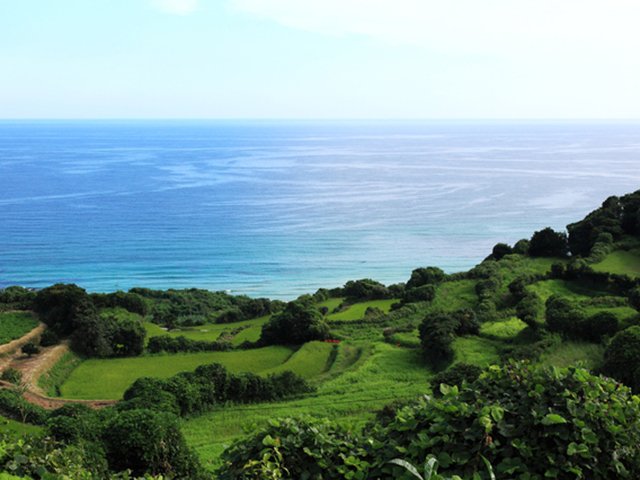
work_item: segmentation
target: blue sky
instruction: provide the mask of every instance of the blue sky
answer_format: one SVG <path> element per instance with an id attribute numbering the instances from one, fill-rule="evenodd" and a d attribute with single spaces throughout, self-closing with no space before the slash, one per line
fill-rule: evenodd
<path id="1" fill-rule="evenodd" d="M 0 0 L 0 118 L 425 118 L 639 118 L 640 109 L 640 0 Z"/>

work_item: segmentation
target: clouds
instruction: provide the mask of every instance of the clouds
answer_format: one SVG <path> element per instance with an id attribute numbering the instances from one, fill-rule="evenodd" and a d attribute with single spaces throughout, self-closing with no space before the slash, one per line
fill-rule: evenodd
<path id="1" fill-rule="evenodd" d="M 165 13 L 180 15 L 189 15 L 201 9 L 197 0 L 151 0 L 151 6 Z"/>
<path id="2" fill-rule="evenodd" d="M 270 18 L 289 27 L 332 35 L 363 35 L 384 43 L 417 45 L 446 52 L 512 52 L 518 49 L 542 49 L 566 45 L 574 49 L 603 48 L 620 48 L 631 51 L 640 46 L 640 30 L 635 27 L 640 19 L 640 2 L 623 0 L 372 0 L 231 0 L 237 9 Z"/>

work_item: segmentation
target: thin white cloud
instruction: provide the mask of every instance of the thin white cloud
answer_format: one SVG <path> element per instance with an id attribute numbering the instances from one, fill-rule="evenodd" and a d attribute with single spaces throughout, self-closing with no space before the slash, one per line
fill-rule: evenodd
<path id="1" fill-rule="evenodd" d="M 165 13 L 180 15 L 189 15 L 201 9 L 198 0 L 151 0 L 151 5 L 155 8 Z"/>
<path id="2" fill-rule="evenodd" d="M 411 44 L 447 52 L 512 52 L 522 48 L 546 49 L 561 45 L 574 50 L 622 48 L 628 51 L 636 51 L 640 44 L 640 31 L 637 27 L 640 17 L 640 2 L 633 0 L 369 0 L 231 0 L 237 9 L 266 17 L 293 28 L 333 35 L 364 35 L 389 44 Z"/>

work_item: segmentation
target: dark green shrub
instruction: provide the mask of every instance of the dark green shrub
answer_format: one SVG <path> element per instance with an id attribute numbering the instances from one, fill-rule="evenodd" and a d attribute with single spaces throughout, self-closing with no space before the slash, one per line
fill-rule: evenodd
<path id="1" fill-rule="evenodd" d="M 60 340 L 58 335 L 50 329 L 46 329 L 42 334 L 40 340 L 40 346 L 45 347 L 51 346 L 59 344 Z"/>
<path id="2" fill-rule="evenodd" d="M 635 372 L 640 366 L 640 326 L 632 326 L 615 334 L 605 349 L 605 363 L 602 369 L 604 373 L 613 377 L 636 390 L 640 390 L 640 385 L 635 383 Z"/>
<path id="3" fill-rule="evenodd" d="M 478 334 L 480 326 L 473 311 L 465 309 L 452 312 L 433 312 L 427 315 L 418 327 L 421 344 L 422 353 L 424 358 L 433 362 L 449 359 L 453 353 L 451 346 L 456 335 Z"/>
<path id="4" fill-rule="evenodd" d="M 493 247 L 492 251 L 492 255 L 497 262 L 505 256 L 513 253 L 513 251 L 511 247 L 507 244 L 503 243 L 498 243 Z"/>
<path id="5" fill-rule="evenodd" d="M 399 457 L 414 465 L 422 465 L 425 459 L 437 457 L 440 473 L 447 476 L 458 475 L 468 479 L 489 479 L 483 457 L 487 459 L 499 479 L 587 478 L 591 479 L 638 478 L 640 473 L 640 398 L 631 395 L 630 390 L 612 380 L 594 376 L 579 368 L 546 368 L 522 362 L 498 367 L 493 365 L 476 380 L 461 387 L 443 387 L 443 399 L 430 399 L 416 406 L 408 406 L 399 411 L 396 418 L 385 428 L 377 427 L 359 437 L 346 427 L 326 420 L 320 421 L 307 418 L 272 421 L 268 426 L 237 442 L 222 454 L 223 465 L 218 473 L 222 479 L 275 478 L 411 478 L 403 468 L 389 462 Z"/>
<path id="6" fill-rule="evenodd" d="M 639 311 L 640 311 L 640 285 L 637 285 L 629 291 L 628 300 L 629 298 L 629 305 L 635 309 Z"/>
<path id="7" fill-rule="evenodd" d="M 455 335 L 479 335 L 481 325 L 477 320 L 475 312 L 469 309 L 463 309 L 452 312 L 452 317 L 459 323 L 455 330 Z"/>
<path id="8" fill-rule="evenodd" d="M 435 297 L 436 292 L 434 284 L 429 284 L 418 287 L 412 288 L 406 288 L 404 299 L 406 303 L 427 302 L 431 302 Z"/>
<path id="9" fill-rule="evenodd" d="M 22 380 L 22 374 L 23 373 L 12 367 L 9 367 L 3 371 L 0 377 L 1 380 L 14 384 L 19 384 Z"/>
<path id="10" fill-rule="evenodd" d="M 95 478 L 108 478 L 106 462 L 102 453 L 95 445 L 82 442 L 71 446 L 56 441 L 49 437 L 30 436 L 20 439 L 5 439 L 1 441 L 0 466 L 0 471 L 9 472 L 16 477 L 9 477 L 6 473 L 0 474 L 0 478 L 16 478 L 52 480 L 70 479 L 87 480 Z"/>
<path id="11" fill-rule="evenodd" d="M 545 305 L 546 309 L 546 328 L 551 332 L 559 333 L 565 337 L 577 339 L 583 338 L 584 333 L 583 326 L 585 315 L 583 311 L 566 298 L 558 294 L 553 294 L 547 301 Z"/>
<path id="12" fill-rule="evenodd" d="M 3 388 L 0 391 L 0 410 L 6 415 L 18 421 L 22 421 L 36 425 L 44 425 L 48 418 L 49 412 L 45 409 L 37 405 L 31 403 L 26 400 L 18 390 Z"/>
<path id="13" fill-rule="evenodd" d="M 529 240 L 525 239 L 522 239 L 515 243 L 515 244 L 513 248 L 513 253 L 514 253 L 522 255 L 527 255 L 529 250 L 530 244 Z"/>
<path id="14" fill-rule="evenodd" d="M 297 419 L 269 420 L 268 426 L 253 431 L 248 438 L 237 441 L 223 452 L 222 457 L 223 465 L 217 473 L 220 480 L 227 480 L 265 478 L 282 478 L 300 479 L 325 478 L 329 479 L 346 478 L 362 478 L 370 464 L 361 459 L 365 453 L 351 429 L 326 419 L 318 420 L 308 417 Z"/>
<path id="15" fill-rule="evenodd" d="M 408 290 L 426 285 L 436 285 L 440 283 L 445 279 L 446 275 L 443 270 L 437 267 L 424 267 L 413 270 L 410 278 L 406 285 L 406 290 Z"/>
<path id="16" fill-rule="evenodd" d="M 192 353 L 210 351 L 227 351 L 232 349 L 233 345 L 227 341 L 217 341 L 195 340 L 182 336 L 173 337 L 169 335 L 159 335 L 149 339 L 147 346 L 148 351 L 151 353 L 167 352 L 168 353 L 191 352 Z"/>
<path id="17" fill-rule="evenodd" d="M 548 227 L 540 231 L 535 232 L 530 241 L 528 252 L 529 255 L 533 257 L 565 257 L 569 251 L 567 236 L 565 232 L 557 232 Z"/>
<path id="18" fill-rule="evenodd" d="M 443 474 L 469 476 L 480 471 L 480 478 L 484 478 L 482 455 L 490 462 L 498 478 L 637 478 L 640 472 L 640 399 L 632 396 L 630 390 L 612 380 L 593 376 L 584 370 L 575 368 L 562 369 L 533 366 L 527 363 L 511 363 L 503 367 L 491 367 L 473 383 L 461 388 L 444 389 L 445 395 L 441 400 L 432 400 L 417 408 L 407 408 L 399 412 L 397 420 L 379 434 L 375 459 L 369 472 L 370 478 L 382 478 L 393 473 L 395 468 L 385 463 L 385 459 L 397 457 L 399 451 L 403 452 L 402 458 L 417 465 L 430 455 L 437 457 Z"/>
<path id="19" fill-rule="evenodd" d="M 289 302 L 282 312 L 273 316 L 263 325 L 260 340 L 264 345 L 284 344 L 285 345 L 299 345 L 314 340 L 324 340 L 329 338 L 329 329 L 318 310 L 313 307 L 307 307 L 303 304 L 297 301 Z"/>
<path id="20" fill-rule="evenodd" d="M 448 314 L 441 312 L 436 312 L 426 316 L 419 326 L 419 335 L 421 342 L 422 355 L 426 359 L 432 361 L 437 361 L 450 358 L 454 354 L 451 346 L 455 337 L 455 332 L 459 325 L 457 321 Z"/>
<path id="21" fill-rule="evenodd" d="M 496 293 L 501 286 L 501 279 L 497 276 L 493 276 L 486 279 L 481 280 L 476 283 L 475 289 L 476 293 L 481 300 L 481 301 L 492 296 Z"/>
<path id="22" fill-rule="evenodd" d="M 136 475 L 142 475 L 146 473 L 166 475 L 174 477 L 195 479 L 204 478 L 203 472 L 195 454 L 188 447 L 181 431 L 178 418 L 173 414 L 148 410 L 131 410 L 121 412 L 109 421 L 105 427 L 102 437 L 105 446 L 106 456 L 110 469 L 117 472 L 129 469 Z"/>
<path id="23" fill-rule="evenodd" d="M 440 385 L 443 384 L 450 386 L 461 386 L 465 382 L 470 383 L 476 380 L 483 371 L 483 369 L 479 366 L 461 362 L 455 364 L 448 369 L 439 373 L 433 377 L 430 382 L 432 387 L 432 392 L 435 397 L 441 397 L 442 395 Z"/>
<path id="24" fill-rule="evenodd" d="M 507 288 L 514 299 L 516 304 L 527 294 L 526 287 L 536 282 L 542 278 L 535 275 L 524 274 L 517 277 L 511 282 L 509 284 Z"/>
<path id="25" fill-rule="evenodd" d="M 544 304 L 538 295 L 534 292 L 526 291 L 516 306 L 516 316 L 530 327 L 533 329 L 537 329 L 539 325 L 539 321 L 545 308 Z"/>
<path id="26" fill-rule="evenodd" d="M 602 342 L 603 338 L 606 336 L 612 337 L 617 333 L 619 326 L 618 318 L 612 313 L 607 311 L 603 311 L 587 318 L 583 323 L 583 329 L 582 338 L 588 341 L 596 343 Z"/>

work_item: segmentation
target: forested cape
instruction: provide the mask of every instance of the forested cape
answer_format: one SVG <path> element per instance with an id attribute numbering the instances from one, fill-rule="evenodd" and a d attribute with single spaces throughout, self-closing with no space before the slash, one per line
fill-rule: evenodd
<path id="1" fill-rule="evenodd" d="M 180 419 L 230 404 L 265 402 L 316 392 L 316 386 L 290 372 L 262 377 L 250 373 L 232 374 L 221 364 L 204 365 L 166 379 L 144 377 L 134 382 L 117 405 L 97 410 L 76 403 L 51 411 L 26 403 L 18 390 L 0 389 L 0 409 L 7 414 L 43 427 L 45 435 L 17 441 L 6 438 L 0 449 L 0 468 L 22 478 L 129 478 L 146 475 L 167 478 L 415 478 L 410 468 L 429 465 L 425 476 L 472 479 L 613 478 L 640 478 L 640 398 L 634 394 L 640 391 L 640 315 L 619 314 L 624 308 L 640 309 L 640 278 L 622 268 L 602 268 L 602 262 L 617 252 L 640 256 L 640 191 L 620 197 L 611 197 L 582 220 L 568 225 L 565 233 L 546 228 L 512 245 L 499 242 L 485 260 L 469 271 L 449 274 L 434 266 L 415 268 L 407 282 L 388 286 L 371 279 L 348 281 L 342 288 L 320 289 L 288 303 L 195 289 L 161 291 L 141 288 L 107 294 L 90 294 L 76 285 L 57 284 L 36 292 L 13 286 L 0 292 L 1 310 L 33 310 L 48 327 L 40 339 L 41 347 L 68 340 L 72 349 L 85 358 L 99 358 L 256 348 L 272 345 L 299 345 L 310 341 L 340 338 L 341 320 L 329 319 L 330 314 L 361 302 L 394 299 L 388 313 L 370 306 L 360 319 L 348 321 L 391 339 L 400 332 L 418 331 L 419 347 L 426 367 L 441 371 L 424 388 L 430 395 L 409 404 L 391 405 L 378 413 L 377 420 L 356 431 L 328 419 L 298 418 L 273 421 L 234 443 L 224 453 L 217 472 L 206 470 L 186 443 L 180 428 Z M 515 316 L 527 325 L 529 343 L 504 346 L 500 365 L 452 364 L 456 338 L 478 336 L 486 323 Z M 142 318 L 170 330 L 212 323 L 231 323 L 268 316 L 258 340 L 235 345 L 223 338 L 216 341 L 198 341 L 163 334 L 147 340 Z M 591 373 L 579 365 L 566 368 L 542 367 L 536 360 L 551 346 L 568 340 L 604 345 L 604 361 Z M 477 298 L 472 307 L 450 308 L 437 302 L 444 286 L 472 280 Z M 547 272 L 521 269 L 524 259 L 551 258 Z M 561 283 L 564 287 L 599 292 L 590 296 L 567 296 L 559 289 L 543 292 Z M 333 312 L 323 305 L 330 299 L 341 299 Z"/>

